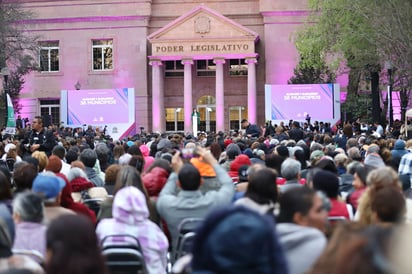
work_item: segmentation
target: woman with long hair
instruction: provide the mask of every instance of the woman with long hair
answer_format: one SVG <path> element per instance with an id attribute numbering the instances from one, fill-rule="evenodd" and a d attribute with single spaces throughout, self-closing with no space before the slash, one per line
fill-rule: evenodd
<path id="1" fill-rule="evenodd" d="M 52 221 L 47 231 L 46 238 L 46 242 L 47 254 L 45 264 L 46 273 L 51 274 L 80 274 L 99 273 L 106 274 L 107 270 L 99 246 L 98 240 L 93 223 L 85 217 L 81 215 L 64 215 Z"/>
<path id="2" fill-rule="evenodd" d="M 157 223 L 158 219 L 154 209 L 151 205 L 149 197 L 147 191 L 142 182 L 140 174 L 135 167 L 127 165 L 121 168 L 117 176 L 116 181 L 114 187 L 114 197 L 118 191 L 124 187 L 129 186 L 134 186 L 138 188 L 145 196 L 147 205 L 150 213 L 150 219 Z M 105 218 L 112 218 L 112 213 L 113 197 L 110 197 L 102 202 L 101 206 L 100 211 L 97 217 L 99 221 Z"/>

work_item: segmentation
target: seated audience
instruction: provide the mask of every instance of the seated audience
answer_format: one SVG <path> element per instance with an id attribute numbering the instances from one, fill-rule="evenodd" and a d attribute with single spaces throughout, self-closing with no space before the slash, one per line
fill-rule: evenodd
<path id="1" fill-rule="evenodd" d="M 35 256 L 32 258 L 39 263 L 43 263 L 46 255 L 46 231 L 47 227 L 43 224 L 42 225 L 44 214 L 43 203 L 42 199 L 38 195 L 28 191 L 19 193 L 14 199 L 13 204 L 13 217 L 15 225 L 15 240 L 13 246 L 14 250 L 34 251 L 43 257 L 43 260 L 39 260 L 39 257 Z"/>
<path id="2" fill-rule="evenodd" d="M 46 166 L 46 170 L 55 173 L 57 177 L 61 178 L 65 181 L 65 185 L 62 190 L 61 194 L 60 205 L 68 209 L 72 210 L 77 213 L 82 214 L 89 218 L 94 223 L 96 223 L 96 216 L 94 212 L 85 205 L 81 203 L 75 202 L 72 196 L 72 187 L 65 175 L 59 172 L 62 165 L 60 160 L 56 155 L 51 155 L 49 158 L 48 165 Z"/>
<path id="3" fill-rule="evenodd" d="M 142 181 L 144 185 L 147 190 L 149 197 L 152 198 L 157 199 L 160 192 L 166 183 L 169 176 L 172 170 L 168 161 L 163 159 L 156 159 L 153 163 L 151 167 L 148 168 L 144 175 L 142 175 Z"/>
<path id="4" fill-rule="evenodd" d="M 157 223 L 158 219 L 157 215 L 154 209 L 150 204 L 150 200 L 147 194 L 147 191 L 144 186 L 141 179 L 140 173 L 134 167 L 127 165 L 122 166 L 116 178 L 116 182 L 114 188 L 114 197 L 118 191 L 122 188 L 128 186 L 134 186 L 138 188 L 141 192 L 145 194 L 146 199 L 150 214 L 150 219 L 156 223 Z M 105 218 L 112 218 L 112 213 L 113 197 L 107 197 L 101 204 L 100 210 L 98 214 L 98 219 L 99 221 Z"/>
<path id="5" fill-rule="evenodd" d="M 36 159 L 38 162 L 38 172 L 43 172 L 48 163 L 48 157 L 46 153 L 42 151 L 35 151 L 32 153 L 32 157 Z"/>
<path id="6" fill-rule="evenodd" d="M 276 172 L 272 169 L 266 168 L 259 165 L 255 165 L 249 168 L 250 171 L 248 175 L 248 184 L 247 189 L 243 198 L 238 199 L 235 203 L 235 205 L 242 205 L 263 215 L 269 213 L 275 214 L 273 213 L 277 200 L 278 195 L 276 181 L 277 176 Z"/>
<path id="7" fill-rule="evenodd" d="M 354 166 L 353 180 L 352 184 L 354 189 L 354 191 L 349 194 L 347 198 L 348 203 L 351 205 L 355 213 L 357 211 L 359 200 L 362 195 L 366 190 L 367 189 L 367 185 L 366 181 L 369 170 L 368 168 L 361 164 Z"/>
<path id="8" fill-rule="evenodd" d="M 121 168 L 122 167 L 118 164 L 112 164 L 107 167 L 105 171 L 105 182 L 104 187 L 109 195 L 113 195 L 114 193 L 114 187 L 116 180 L 118 174 Z"/>
<path id="9" fill-rule="evenodd" d="M 399 188 L 399 191 L 401 191 L 400 181 L 398 175 L 392 168 L 388 167 L 382 167 L 373 170 L 368 174 L 367 178 L 367 182 L 368 188 L 359 199 L 359 203 L 358 210 L 355 215 L 355 220 L 357 220 L 361 223 L 367 225 L 372 223 L 372 215 L 371 202 L 373 199 L 373 197 L 379 189 L 388 186 Z"/>
<path id="10" fill-rule="evenodd" d="M 377 190 L 371 201 L 371 207 L 372 215 L 371 220 L 373 224 L 386 223 L 402 223 L 404 220 L 406 209 L 406 202 L 404 197 L 401 191 L 398 187 L 386 186 Z"/>
<path id="11" fill-rule="evenodd" d="M 61 193 L 66 183 L 63 179 L 58 177 L 52 172 L 44 172 L 38 174 L 34 180 L 32 190 L 35 193 L 39 194 L 43 198 L 44 206 L 44 217 L 43 224 L 49 225 L 51 221 L 60 216 L 70 214 L 75 214 L 73 211 L 63 207 L 60 205 L 61 201 Z"/>
<path id="12" fill-rule="evenodd" d="M 320 171 L 313 175 L 313 187 L 315 190 L 322 191 L 329 199 L 331 206 L 328 215 L 330 217 L 340 217 L 342 216 L 349 220 L 350 216 L 347 205 L 343 201 L 338 200 L 339 190 L 339 180 L 337 175 L 329 171 L 320 170 Z"/>
<path id="13" fill-rule="evenodd" d="M 46 244 L 48 257 L 45 264 L 47 274 L 84 274 L 95 273 L 108 274 L 103 257 L 100 250 L 98 240 L 93 223 L 88 219 L 81 215 L 66 215 L 55 219 L 51 223 L 47 231 L 46 238 Z"/>
<path id="14" fill-rule="evenodd" d="M 44 272 L 43 268 L 36 262 L 28 256 L 22 255 L 13 254 L 12 249 L 13 244 L 15 236 L 15 228 L 12 217 L 8 209 L 4 205 L 0 205 L 0 272 L 7 271 L 11 269 L 23 269 L 28 270 L 35 274 L 43 274 Z"/>
<path id="15" fill-rule="evenodd" d="M 21 162 L 23 163 L 16 167 L 13 173 L 13 181 L 15 186 L 14 193 L 22 192 L 23 191 L 27 190 L 31 190 L 34 179 L 37 176 L 38 172 L 37 168 L 33 165 L 25 162 Z"/>
<path id="16" fill-rule="evenodd" d="M 67 177 L 71 167 L 71 165 L 66 162 L 65 159 L 66 151 L 64 147 L 60 145 L 56 145 L 53 149 L 51 154 L 57 156 L 61 160 L 62 166 L 61 170 L 59 172 L 63 174 Z"/>
<path id="17" fill-rule="evenodd" d="M 94 184 L 89 181 L 85 172 L 80 168 L 76 167 L 72 167 L 69 171 L 67 175 L 67 178 L 71 186 L 73 192 L 81 192 L 85 190 L 87 190 L 94 187 Z"/>
<path id="18" fill-rule="evenodd" d="M 12 202 L 13 196 L 12 194 L 10 181 L 7 177 L 4 172 L 8 172 L 0 170 L 0 204 L 4 204 L 10 211 L 11 214 L 12 212 Z"/>
<path id="19" fill-rule="evenodd" d="M 104 182 L 98 174 L 94 168 L 96 164 L 97 160 L 97 155 L 95 151 L 93 150 L 88 148 L 83 150 L 80 155 L 80 161 L 85 165 L 86 171 L 87 176 L 89 180 L 90 181 L 96 186 L 104 186 Z"/>
<path id="20" fill-rule="evenodd" d="M 229 207 L 229 208 L 216 211 L 211 213 L 206 219 L 204 223 L 195 236 L 191 262 L 187 268 L 182 267 L 178 270 L 179 264 L 175 266 L 174 273 L 191 273 L 195 274 L 206 273 L 247 274 L 284 274 L 288 273 L 287 267 L 282 249 L 279 244 L 275 230 L 273 218 L 267 216 L 263 216 L 255 212 L 242 207 Z M 191 271 L 187 272 L 189 267 Z"/>
<path id="21" fill-rule="evenodd" d="M 300 184 L 301 174 L 301 166 L 300 162 L 296 160 L 291 158 L 288 158 L 282 163 L 281 168 L 281 176 L 287 181 L 282 185 L 280 187 L 280 192 L 282 193 L 292 188 L 299 187 L 303 186 Z"/>
<path id="22" fill-rule="evenodd" d="M 217 180 L 221 182 L 222 186 L 218 191 L 209 191 L 204 194 L 199 190 L 201 184 L 202 178 L 199 171 L 192 164 L 184 164 L 180 157 L 180 153 L 176 152 L 172 159 L 172 165 L 174 172 L 170 176 L 166 184 L 160 193 L 156 206 L 160 215 L 166 222 L 172 238 L 172 247 L 175 251 L 178 235 L 178 227 L 182 220 L 186 218 L 204 218 L 212 209 L 228 205 L 232 200 L 234 193 L 234 187 L 231 179 L 227 173 L 217 162 L 217 161 L 210 152 L 203 148 L 198 148 L 197 151 L 202 161 L 212 166 L 216 174 Z"/>
<path id="23" fill-rule="evenodd" d="M 357 223 L 349 223 L 337 227 L 328 244 L 323 253 L 307 274 L 336 274 L 359 273 L 377 274 L 388 273 L 409 273 L 407 272 L 396 272 L 396 266 L 392 269 L 389 259 L 389 250 L 394 232 L 392 226 L 363 226 Z"/>
<path id="24" fill-rule="evenodd" d="M 320 196 L 315 191 L 304 186 L 305 187 L 293 188 L 281 194 L 279 201 L 280 207 L 280 211 L 277 219 L 278 223 L 276 229 L 287 260 L 290 274 L 302 274 L 309 270 L 322 253 L 327 243 L 324 233 L 326 231 L 327 213 L 325 209 Z"/>
<path id="25" fill-rule="evenodd" d="M 116 193 L 113 204 L 113 218 L 107 219 L 103 219 L 98 225 L 96 231 L 101 241 L 105 236 L 123 234 L 130 235 L 138 239 L 141 245 L 144 256 L 147 269 L 149 274 L 165 273 L 167 265 L 168 240 L 163 232 L 156 224 L 149 220 L 149 211 L 147 207 L 145 195 L 140 190 L 133 186 L 128 186 L 121 189 Z M 103 244 L 120 244 L 128 242 L 129 238 L 116 237 L 111 241 L 106 242 Z"/>

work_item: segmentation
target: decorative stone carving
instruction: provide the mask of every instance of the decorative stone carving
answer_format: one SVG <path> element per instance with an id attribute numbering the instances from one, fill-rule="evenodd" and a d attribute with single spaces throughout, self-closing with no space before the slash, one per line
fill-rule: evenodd
<path id="1" fill-rule="evenodd" d="M 209 33 L 210 31 L 210 20 L 208 17 L 204 16 L 200 16 L 195 19 L 195 32 L 201 34 Z"/>

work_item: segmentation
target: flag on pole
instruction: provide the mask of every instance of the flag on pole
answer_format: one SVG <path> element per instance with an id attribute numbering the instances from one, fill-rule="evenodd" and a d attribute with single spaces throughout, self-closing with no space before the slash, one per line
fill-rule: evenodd
<path id="1" fill-rule="evenodd" d="M 9 94 L 5 94 L 7 95 L 7 118 L 6 131 L 4 131 L 8 134 L 10 134 L 14 135 L 16 132 L 16 124 L 14 112 L 14 109 L 11 98 Z"/>

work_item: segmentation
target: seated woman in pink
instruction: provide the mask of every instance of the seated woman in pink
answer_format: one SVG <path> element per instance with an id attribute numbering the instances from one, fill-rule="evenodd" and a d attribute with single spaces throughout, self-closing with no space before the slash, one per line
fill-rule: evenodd
<path id="1" fill-rule="evenodd" d="M 148 210 L 145 196 L 140 190 L 133 186 L 128 186 L 119 190 L 114 197 L 112 214 L 113 218 L 101 220 L 96 229 L 96 233 L 101 240 L 110 235 L 126 234 L 134 237 L 139 240 L 144 256 L 147 270 L 149 274 L 166 273 L 167 261 L 168 241 L 164 233 L 156 224 L 149 220 L 149 210 Z M 104 245 L 108 245 L 128 243 L 135 244 L 129 237 L 116 237 L 111 241 L 104 241 Z"/>

